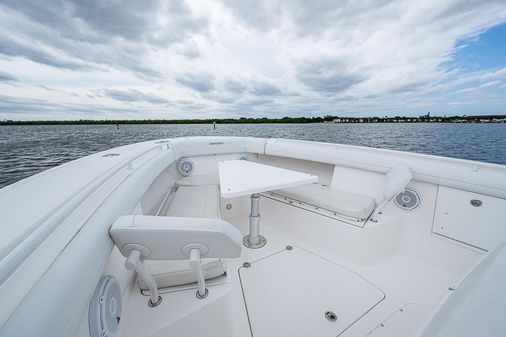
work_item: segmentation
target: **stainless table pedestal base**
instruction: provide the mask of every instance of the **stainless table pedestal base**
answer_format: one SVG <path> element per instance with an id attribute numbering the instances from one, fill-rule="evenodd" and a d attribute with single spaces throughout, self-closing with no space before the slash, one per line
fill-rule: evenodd
<path id="1" fill-rule="evenodd" d="M 248 248 L 255 249 L 263 247 L 266 243 L 266 240 L 259 232 L 260 221 L 259 204 L 260 197 L 258 193 L 251 194 L 251 206 L 250 221 L 249 234 L 243 237 L 243 242 L 244 246 Z"/>

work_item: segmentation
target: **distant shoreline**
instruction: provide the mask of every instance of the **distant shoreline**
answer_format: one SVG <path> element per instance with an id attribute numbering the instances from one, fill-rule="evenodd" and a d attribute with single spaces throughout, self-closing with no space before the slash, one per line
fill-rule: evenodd
<path id="1" fill-rule="evenodd" d="M 0 125 L 99 125 L 132 124 L 170 124 L 174 125 L 181 124 L 278 124 L 297 124 L 320 123 L 350 124 L 371 123 L 506 123 L 506 115 L 490 115 L 468 116 L 427 116 L 413 117 L 400 116 L 390 117 L 340 117 L 336 116 L 314 117 L 294 117 L 272 118 L 249 118 L 227 119 L 153 119 L 131 120 L 49 120 L 20 121 L 10 120 L 0 121 Z"/>

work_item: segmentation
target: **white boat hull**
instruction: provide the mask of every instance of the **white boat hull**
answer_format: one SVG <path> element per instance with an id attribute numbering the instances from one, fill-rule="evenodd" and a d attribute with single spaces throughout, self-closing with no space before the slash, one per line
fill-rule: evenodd
<path id="1" fill-rule="evenodd" d="M 109 150 L 63 165 L 0 189 L 2 232 L 0 243 L 0 336 L 88 336 L 88 305 L 102 275 L 112 275 L 119 281 L 123 298 L 123 311 L 117 336 L 230 336 L 307 335 L 309 330 L 320 336 L 419 336 L 467 273 L 490 251 L 506 240 L 506 225 L 503 214 L 506 207 L 506 166 L 378 149 L 322 143 L 275 139 L 225 137 L 196 137 L 152 141 Z M 421 197 L 421 204 L 413 210 L 403 210 L 392 202 L 387 204 L 376 222 L 367 220 L 359 227 L 340 217 L 325 216 L 317 205 L 305 205 L 263 196 L 260 201 L 262 233 L 267 239 L 267 246 L 257 250 L 244 248 L 240 258 L 228 260 L 227 277 L 212 286 L 206 300 L 195 299 L 193 286 L 166 292 L 162 304 L 156 308 L 148 307 L 133 274 L 124 268 L 124 258 L 118 252 L 108 233 L 110 225 L 122 215 L 137 214 L 154 215 L 161 209 L 170 189 L 182 180 L 200 185 L 216 184 L 218 161 L 239 158 L 316 175 L 320 183 L 347 193 L 366 195 L 381 203 L 384 176 L 395 163 L 411 168 L 413 179 L 409 184 Z M 221 216 L 246 235 L 248 230 L 249 197 L 220 200 Z M 288 245 L 313 256 L 282 261 L 273 259 Z M 177 174 L 176 163 L 182 158 L 190 158 L 195 167 L 189 178 Z M 276 294 L 275 287 L 283 287 L 271 306 L 261 294 Z M 337 322 L 326 320 L 325 311 L 335 311 Z M 287 274 L 276 276 L 275 271 L 287 265 Z M 256 267 L 244 272 L 245 261 Z M 302 262 L 305 258 L 310 261 L 307 269 Z M 473 205 L 472 200 L 481 201 L 481 206 Z M 355 276 L 366 283 L 353 282 Z M 264 284 L 264 288 L 255 288 L 254 284 Z M 253 270 L 262 267 L 257 275 Z M 336 293 L 330 285 L 335 283 Z"/>

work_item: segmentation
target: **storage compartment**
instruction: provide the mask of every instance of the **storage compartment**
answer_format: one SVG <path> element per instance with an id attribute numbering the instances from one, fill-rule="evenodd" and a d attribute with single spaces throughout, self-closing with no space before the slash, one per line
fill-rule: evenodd
<path id="1" fill-rule="evenodd" d="M 439 186 L 433 225 L 433 232 L 451 239 L 485 250 L 490 250 L 506 240 L 506 200 L 466 191 Z"/>
<path id="2" fill-rule="evenodd" d="M 287 247 L 289 248 L 241 267 L 239 273 L 253 337 L 289 336 L 337 336 L 347 329 L 385 298 L 384 293 L 374 285 L 359 275 L 300 247 Z"/>

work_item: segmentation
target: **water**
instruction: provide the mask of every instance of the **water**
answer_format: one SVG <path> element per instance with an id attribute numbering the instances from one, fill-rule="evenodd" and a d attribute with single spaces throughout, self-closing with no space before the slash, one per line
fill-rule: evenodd
<path id="1" fill-rule="evenodd" d="M 0 188 L 44 170 L 81 157 L 117 146 L 154 139 L 201 135 L 236 136 L 244 136 L 299 139 L 383 148 L 475 160 L 506 165 L 506 124 L 440 124 L 419 123 L 415 124 L 237 124 L 217 125 L 214 131 L 212 125 L 122 125 L 118 131 L 115 125 L 14 126 L 0 126 Z"/>

